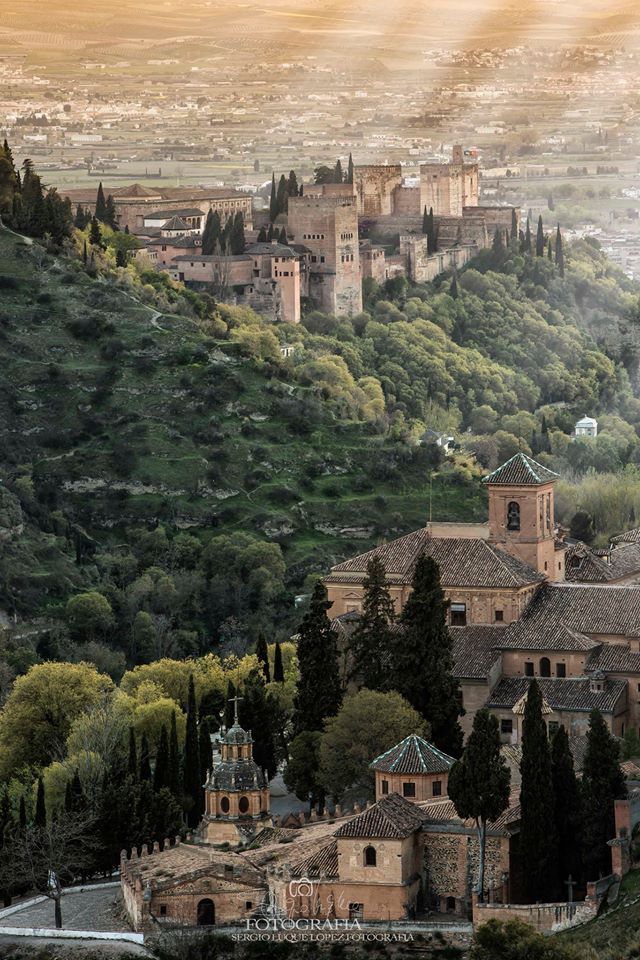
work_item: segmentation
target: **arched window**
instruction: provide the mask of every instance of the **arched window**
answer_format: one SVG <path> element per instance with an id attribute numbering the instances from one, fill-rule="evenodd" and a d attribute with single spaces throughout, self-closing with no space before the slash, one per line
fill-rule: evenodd
<path id="1" fill-rule="evenodd" d="M 225 814 L 229 812 L 230 806 L 229 798 L 225 796 L 221 799 L 220 803 L 220 807 L 221 811 Z"/>
<path id="2" fill-rule="evenodd" d="M 198 903 L 197 908 L 197 926 L 211 926 L 215 924 L 215 908 L 214 903 L 210 898 L 205 898 Z"/>
<path id="3" fill-rule="evenodd" d="M 377 857 L 375 848 L 371 846 L 367 846 L 364 851 L 364 866 L 371 866 L 375 867 L 377 863 Z"/>
<path id="4" fill-rule="evenodd" d="M 508 502 L 507 513 L 507 529 L 516 531 L 520 529 L 520 505 L 515 501 Z"/>
<path id="5" fill-rule="evenodd" d="M 249 809 L 249 799 L 245 796 L 241 796 L 239 803 L 239 813 L 243 814 L 247 813 Z"/>
<path id="6" fill-rule="evenodd" d="M 551 667 L 549 658 L 545 657 L 541 657 L 539 665 L 540 677 L 551 677 Z"/>

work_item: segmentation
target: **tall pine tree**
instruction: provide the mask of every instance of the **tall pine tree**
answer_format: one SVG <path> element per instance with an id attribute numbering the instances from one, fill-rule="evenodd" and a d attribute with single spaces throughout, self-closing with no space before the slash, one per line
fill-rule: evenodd
<path id="1" fill-rule="evenodd" d="M 536 242 L 536 256 L 543 257 L 545 252 L 545 245 L 546 247 L 542 215 L 540 215 L 538 219 Z"/>
<path id="2" fill-rule="evenodd" d="M 182 794 L 180 780 L 180 758 L 177 731 L 176 713 L 173 711 L 171 717 L 169 740 L 168 782 L 167 785 L 173 796 L 177 799 L 181 799 Z"/>
<path id="3" fill-rule="evenodd" d="M 564 279 L 565 271 L 563 244 L 561 232 L 559 224 L 557 226 L 555 252 L 555 262 L 557 266 L 560 277 Z"/>
<path id="4" fill-rule="evenodd" d="M 353 157 L 350 151 L 348 163 L 347 181 L 350 185 L 354 183 L 354 164 Z"/>
<path id="5" fill-rule="evenodd" d="M 273 680 L 276 682 L 284 682 L 284 672 L 281 647 L 279 641 L 276 640 L 274 656 L 274 665 Z"/>
<path id="6" fill-rule="evenodd" d="M 100 182 L 97 192 L 95 211 L 95 216 L 98 221 L 103 223 L 106 222 L 107 210 L 107 206 L 102 182 Z"/>
<path id="7" fill-rule="evenodd" d="M 156 754 L 156 758 L 153 779 L 153 784 L 154 792 L 157 792 L 164 788 L 169 786 L 169 744 L 166 726 L 162 724 Z"/>
<path id="8" fill-rule="evenodd" d="M 141 737 L 139 771 L 139 778 L 141 782 L 150 783 L 152 779 L 150 757 L 150 753 L 148 739 L 144 732 Z"/>
<path id="9" fill-rule="evenodd" d="M 557 886 L 557 899 L 563 899 L 567 892 L 565 883 L 570 877 L 577 882 L 581 880 L 582 852 L 582 832 L 581 799 L 568 738 L 565 728 L 561 725 L 554 735 L 551 745 L 552 780 L 554 803 L 554 826 L 558 845 L 557 852 L 558 879 Z"/>
<path id="10" fill-rule="evenodd" d="M 183 760 L 183 783 L 186 817 L 188 825 L 194 828 L 198 824 L 201 816 L 200 803 L 200 771 L 198 737 L 198 717 L 193 674 L 190 674 L 188 696 L 186 731 Z"/>
<path id="11" fill-rule="evenodd" d="M 127 764 L 127 772 L 132 778 L 137 778 L 138 774 L 138 770 L 137 753 L 135 733 L 134 728 L 130 725 L 129 730 L 128 761 Z"/>
<path id="12" fill-rule="evenodd" d="M 265 682 L 269 683 L 271 679 L 267 643 L 264 634 L 260 633 L 256 645 L 256 655 L 261 665 L 261 668 L 264 676 Z"/>
<path id="13" fill-rule="evenodd" d="M 446 622 L 447 603 L 442 589 L 438 565 L 430 556 L 423 555 L 418 558 L 413 576 L 411 592 L 400 617 L 401 629 L 394 634 L 394 646 L 391 664 L 392 680 L 391 686 L 404 696 L 429 723 L 431 740 L 442 750 L 452 756 L 460 757 L 463 737 L 458 718 L 463 714 L 461 689 L 453 674 L 452 640 Z"/>
<path id="14" fill-rule="evenodd" d="M 307 612 L 300 626 L 297 647 L 299 678 L 295 697 L 293 723 L 296 733 L 322 729 L 325 717 L 335 716 L 341 704 L 342 694 L 340 683 L 336 633 L 327 615 L 330 606 L 324 586 L 319 581 L 315 586 Z"/>
<path id="15" fill-rule="evenodd" d="M 272 173 L 272 179 L 270 199 L 269 215 L 272 225 L 278 214 L 278 204 L 276 184 L 275 177 L 275 173 Z"/>
<path id="16" fill-rule="evenodd" d="M 395 620 L 395 610 L 386 581 L 386 573 L 384 565 L 379 558 L 374 557 L 367 563 L 366 576 L 363 583 L 363 594 L 362 613 L 349 641 L 349 648 L 351 656 L 351 676 L 367 689 L 383 691 L 389 688 L 389 674 L 391 654 L 393 643 L 393 624 Z"/>
<path id="17" fill-rule="evenodd" d="M 584 815 L 584 840 L 586 880 L 597 879 L 600 873 L 611 873 L 611 859 L 608 841 L 615 837 L 614 800 L 623 798 L 626 794 L 625 780 L 620 765 L 620 754 L 618 741 L 612 736 L 600 712 L 594 709 L 590 715 L 587 736 L 587 748 L 584 759 L 581 783 Z"/>
<path id="18" fill-rule="evenodd" d="M 529 684 L 523 720 L 520 803 L 521 807 L 520 852 L 525 868 L 525 887 L 528 898 L 533 902 L 546 899 L 550 880 L 556 877 L 556 838 L 554 828 L 554 804 L 550 749 L 546 725 L 542 712 L 542 695 L 538 683 L 533 679 Z"/>
<path id="19" fill-rule="evenodd" d="M 475 714 L 472 730 L 461 759 L 455 763 L 450 772 L 448 782 L 448 792 L 459 816 L 465 819 L 470 818 L 475 820 L 478 833 L 479 849 L 478 894 L 481 903 L 484 898 L 484 882 L 487 823 L 497 819 L 508 807 L 510 792 L 510 772 L 501 754 L 501 745 L 498 721 L 485 707 Z"/>

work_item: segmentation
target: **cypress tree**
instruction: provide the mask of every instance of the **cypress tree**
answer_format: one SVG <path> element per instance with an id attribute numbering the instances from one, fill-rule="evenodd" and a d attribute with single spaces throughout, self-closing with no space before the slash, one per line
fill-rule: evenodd
<path id="1" fill-rule="evenodd" d="M 192 827 L 197 826 L 200 818 L 199 802 L 200 788 L 200 772 L 198 742 L 197 709 L 193 674 L 190 673 L 187 712 L 186 735 L 185 739 L 183 771 L 183 784 L 187 823 Z"/>
<path id="2" fill-rule="evenodd" d="M 127 266 L 127 254 L 125 250 L 119 247 L 116 251 L 116 266 L 123 268 Z"/>
<path id="3" fill-rule="evenodd" d="M 430 725 L 431 738 L 437 747 L 452 756 L 460 757 L 463 737 L 459 719 L 463 712 L 461 691 L 458 682 L 453 676 L 452 640 L 446 622 L 447 603 L 441 586 L 439 567 L 431 557 L 422 554 L 417 561 L 412 581 L 412 589 L 399 621 L 403 629 L 394 633 L 394 648 L 390 668 L 393 688 L 403 695 Z"/>
<path id="4" fill-rule="evenodd" d="M 82 206 L 79 203 L 76 209 L 76 213 L 74 219 L 74 225 L 77 229 L 82 230 L 85 228 L 86 224 L 85 214 Z"/>
<path id="5" fill-rule="evenodd" d="M 284 682 L 284 673 L 281 647 L 279 641 L 276 641 L 275 647 L 273 680 L 276 682 Z"/>
<path id="6" fill-rule="evenodd" d="M 209 256 L 213 255 L 217 238 L 214 223 L 214 217 L 212 209 L 209 209 L 206 219 L 204 229 L 202 235 L 202 243 L 201 248 L 203 256 Z"/>
<path id="7" fill-rule="evenodd" d="M 267 243 L 267 232 L 264 226 L 260 230 L 257 239 L 257 243 Z"/>
<path id="8" fill-rule="evenodd" d="M 510 792 L 510 774 L 502 755 L 498 721 L 485 707 L 475 714 L 472 730 L 461 758 L 451 769 L 448 782 L 448 792 L 459 816 L 465 819 L 470 818 L 475 820 L 478 833 L 479 851 L 478 893 L 481 903 L 484 898 L 484 876 L 487 822 L 496 820 L 508 807 Z"/>
<path id="9" fill-rule="evenodd" d="M 162 724 L 157 749 L 153 780 L 154 793 L 169 786 L 169 744 L 166 726 Z"/>
<path id="10" fill-rule="evenodd" d="M 128 754 L 127 771 L 128 775 L 137 779 L 138 773 L 137 753 L 135 733 L 134 729 L 131 725 L 129 728 L 129 737 Z"/>
<path id="11" fill-rule="evenodd" d="M 212 767 L 213 759 L 210 728 L 207 718 L 203 717 L 200 722 L 198 731 L 199 745 L 200 782 L 204 785 L 208 773 Z"/>
<path id="12" fill-rule="evenodd" d="M 76 769 L 72 778 L 67 783 L 67 788 L 65 796 L 65 809 L 69 812 L 74 813 L 78 813 L 82 811 L 87 803 L 78 770 Z"/>
<path id="13" fill-rule="evenodd" d="M 288 206 L 287 202 L 288 200 L 288 187 L 287 180 L 283 174 L 279 179 L 276 197 L 277 215 L 279 215 L 287 212 Z"/>
<path id="14" fill-rule="evenodd" d="M 272 179 L 270 200 L 269 215 L 271 223 L 274 222 L 278 214 L 277 192 L 275 178 L 275 173 L 272 173 Z"/>
<path id="15" fill-rule="evenodd" d="M 287 235 L 286 228 L 283 226 L 280 231 L 279 238 L 279 242 L 284 245 L 288 245 L 288 239 Z"/>
<path id="16" fill-rule="evenodd" d="M 615 835 L 614 801 L 627 795 L 624 776 L 620 767 L 619 744 L 611 734 L 600 712 L 594 709 L 590 715 L 581 785 L 584 811 L 584 843 L 586 876 L 587 880 L 596 879 L 600 873 L 608 874 L 611 870 L 610 850 L 607 844 Z"/>
<path id="17" fill-rule="evenodd" d="M 148 740 L 146 734 L 143 733 L 141 738 L 139 772 L 139 778 L 141 782 L 151 782 L 152 776 L 151 772 L 150 755 Z"/>
<path id="18" fill-rule="evenodd" d="M 432 206 L 429 210 L 427 226 L 427 254 L 434 254 L 437 250 L 437 241 L 434 217 Z"/>
<path id="19" fill-rule="evenodd" d="M 343 183 L 344 179 L 341 162 L 339 158 L 338 158 L 335 165 L 334 172 L 334 183 Z"/>
<path id="20" fill-rule="evenodd" d="M 181 799 L 180 778 L 180 763 L 176 716 L 175 711 L 172 710 L 169 740 L 168 786 L 175 799 Z"/>
<path id="21" fill-rule="evenodd" d="M 459 297 L 459 290 L 456 273 L 452 278 L 450 289 L 450 294 L 453 299 L 457 300 Z"/>
<path id="22" fill-rule="evenodd" d="M 570 876 L 576 881 L 580 881 L 581 871 L 582 823 L 581 818 L 581 799 L 568 739 L 565 727 L 560 726 L 553 737 L 551 745 L 551 753 L 555 835 L 557 839 L 558 899 L 563 899 L 566 892 L 565 882 Z"/>
<path id="23" fill-rule="evenodd" d="M 259 768 L 265 771 L 268 781 L 274 776 L 277 769 L 276 744 L 278 733 L 276 722 L 278 714 L 275 704 L 267 694 L 261 672 L 255 669 L 246 679 L 242 692 L 243 698 L 239 705 L 239 720 L 242 727 L 247 730 L 251 730 L 253 738 L 253 756 Z"/>
<path id="24" fill-rule="evenodd" d="M 91 224 L 89 237 L 89 241 L 92 246 L 102 246 L 102 237 L 99 222 L 95 216 L 91 219 Z"/>
<path id="25" fill-rule="evenodd" d="M 511 234 L 510 238 L 513 245 L 518 241 L 519 234 L 518 225 L 518 219 L 516 209 L 512 207 L 511 222 Z"/>
<path id="26" fill-rule="evenodd" d="M 294 197 L 298 196 L 298 191 L 299 191 L 296 173 L 292 169 L 289 174 L 289 177 L 287 185 L 287 193 L 288 197 Z"/>
<path id="27" fill-rule="evenodd" d="M 366 575 L 363 584 L 363 598 L 362 613 L 349 641 L 349 648 L 352 660 L 351 675 L 363 686 L 369 689 L 382 691 L 388 689 L 389 665 L 393 643 L 393 634 L 392 625 L 395 620 L 395 610 L 386 581 L 386 573 L 384 565 L 376 556 L 367 562 Z"/>
<path id="28" fill-rule="evenodd" d="M 553 260 L 553 256 L 551 239 L 549 238 L 548 237 L 547 244 L 547 258 L 551 263 Z"/>
<path id="29" fill-rule="evenodd" d="M 240 255 L 244 253 L 246 244 L 244 228 L 244 218 L 242 212 L 238 210 L 233 219 L 233 223 L 230 231 L 229 240 L 229 244 L 232 255 Z"/>
<path id="30" fill-rule="evenodd" d="M 422 227 L 422 231 L 423 235 L 427 235 L 429 232 L 429 213 L 425 204 L 423 212 Z"/>
<path id="31" fill-rule="evenodd" d="M 118 223 L 117 213 L 113 196 L 109 194 L 106 201 L 105 208 L 105 215 L 104 222 L 113 229 L 117 231 Z"/>
<path id="32" fill-rule="evenodd" d="M 354 164 L 351 151 L 349 157 L 348 164 L 347 181 L 350 185 L 354 183 Z"/>
<path id="33" fill-rule="evenodd" d="M 82 253 L 83 264 L 86 268 L 88 255 L 87 250 L 87 244 L 86 240 L 84 240 L 83 245 L 83 255 Z"/>
<path id="34" fill-rule="evenodd" d="M 556 840 L 554 828 L 554 805 L 550 750 L 546 726 L 542 713 L 542 695 L 538 683 L 533 679 L 529 684 L 523 722 L 520 801 L 521 807 L 520 852 L 526 866 L 525 886 L 530 901 L 544 900 L 548 891 L 549 879 L 556 877 Z"/>
<path id="35" fill-rule="evenodd" d="M 268 230 L 267 237 L 267 242 L 271 242 L 274 238 L 274 227 L 272 223 L 271 223 Z"/>
<path id="36" fill-rule="evenodd" d="M 536 256 L 543 257 L 545 250 L 545 239 L 542 216 L 541 214 L 538 219 L 536 242 Z"/>
<path id="37" fill-rule="evenodd" d="M 556 237 L 555 260 L 561 278 L 564 278 L 565 274 L 564 262 L 563 243 L 559 223 L 557 227 Z"/>
<path id="38" fill-rule="evenodd" d="M 531 236 L 530 221 L 527 217 L 523 248 L 523 252 L 530 254 L 532 251 L 532 240 Z"/>
<path id="39" fill-rule="evenodd" d="M 47 818 L 46 811 L 45 794 L 43 778 L 40 776 L 37 782 L 37 789 L 34 821 L 35 827 L 42 828 L 46 827 Z"/>
<path id="40" fill-rule="evenodd" d="M 26 806 L 25 797 L 23 793 L 20 797 L 19 810 L 19 828 L 22 833 L 26 828 L 27 823 Z"/>
<path id="41" fill-rule="evenodd" d="M 300 626 L 297 647 L 299 670 L 299 678 L 294 703 L 293 727 L 296 732 L 322 730 L 324 718 L 334 716 L 338 712 L 342 698 L 340 685 L 336 634 L 327 615 L 330 606 L 324 586 L 319 581 L 315 586 L 307 612 Z"/>
<path id="42" fill-rule="evenodd" d="M 73 808 L 73 796 L 71 782 L 72 781 L 68 780 L 65 786 L 65 799 L 64 808 L 66 812 L 71 812 Z"/>
<path id="43" fill-rule="evenodd" d="M 95 218 L 101 222 L 106 222 L 107 207 L 102 182 L 100 182 L 98 187 L 95 210 Z"/>
<path id="44" fill-rule="evenodd" d="M 261 666 L 264 677 L 266 682 L 269 683 L 271 678 L 270 673 L 267 642 L 263 634 L 260 634 L 257 641 L 256 648 L 256 654 Z"/>

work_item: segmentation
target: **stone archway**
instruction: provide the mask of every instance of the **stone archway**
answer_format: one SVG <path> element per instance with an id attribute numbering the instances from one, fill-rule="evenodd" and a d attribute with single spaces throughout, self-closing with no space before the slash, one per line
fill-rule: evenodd
<path id="1" fill-rule="evenodd" d="M 215 923 L 215 906 L 213 900 L 206 898 L 198 902 L 197 909 L 197 926 L 213 926 Z"/>

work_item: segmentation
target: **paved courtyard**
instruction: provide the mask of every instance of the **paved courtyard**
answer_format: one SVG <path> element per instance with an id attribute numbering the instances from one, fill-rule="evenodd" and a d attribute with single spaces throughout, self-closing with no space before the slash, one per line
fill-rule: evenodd
<path id="1" fill-rule="evenodd" d="M 129 931 L 130 927 L 123 920 L 118 899 L 119 887 L 96 887 L 81 892 L 64 894 L 61 902 L 63 926 L 68 929 L 94 931 Z M 41 903 L 29 906 L 24 909 L 5 917 L 0 917 L 0 935 L 3 927 L 22 927 L 55 928 L 54 903 L 48 899 Z"/>

